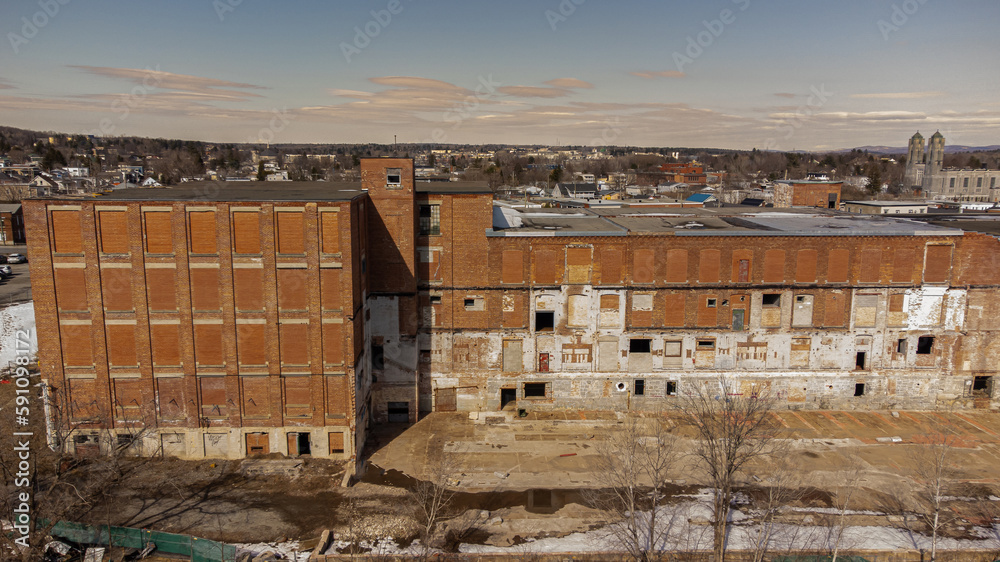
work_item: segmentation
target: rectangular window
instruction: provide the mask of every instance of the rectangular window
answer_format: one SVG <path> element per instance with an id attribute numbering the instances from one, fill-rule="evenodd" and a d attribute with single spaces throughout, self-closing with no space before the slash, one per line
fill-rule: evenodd
<path id="1" fill-rule="evenodd" d="M 907 341 L 905 338 L 897 339 L 896 353 L 903 354 L 907 353 Z"/>
<path id="2" fill-rule="evenodd" d="M 710 351 L 715 349 L 715 339 L 706 339 L 704 340 L 697 340 L 697 351 Z"/>
<path id="3" fill-rule="evenodd" d="M 651 349 L 651 339 L 631 339 L 630 344 L 629 353 L 650 353 Z"/>
<path id="4" fill-rule="evenodd" d="M 918 338 L 918 345 L 916 353 L 922 355 L 931 354 L 935 338 L 932 336 L 922 336 Z"/>
<path id="5" fill-rule="evenodd" d="M 386 168 L 386 185 L 390 187 L 396 187 L 401 186 L 402 171 L 401 168 Z"/>
<path id="6" fill-rule="evenodd" d="M 480 311 L 484 310 L 484 298 L 480 297 L 467 297 L 463 299 L 463 303 L 465 310 L 470 311 Z"/>
<path id="7" fill-rule="evenodd" d="M 969 186 L 969 177 L 968 179 L 967 177 L 963 179 L 963 188 L 968 188 Z"/>
<path id="8" fill-rule="evenodd" d="M 949 186 L 950 188 L 954 188 L 955 186 L 955 178 L 950 178 Z"/>
<path id="9" fill-rule="evenodd" d="M 669 396 L 675 396 L 677 393 L 677 381 L 666 381 L 666 394 Z"/>
<path id="10" fill-rule="evenodd" d="M 421 205 L 419 211 L 419 233 L 421 236 L 440 235 L 440 205 Z"/>
<path id="11" fill-rule="evenodd" d="M 277 239 L 277 253 L 282 254 L 287 254 L 300 255 L 305 253 L 304 236 L 304 217 L 302 212 L 284 211 L 279 211 L 275 213 L 276 217 Z"/>
<path id="12" fill-rule="evenodd" d="M 535 316 L 535 331 L 554 331 L 554 312 L 550 311 L 536 311 Z"/>
<path id="13" fill-rule="evenodd" d="M 762 298 L 762 306 L 767 307 L 780 307 L 780 301 L 781 293 L 777 294 L 764 294 Z"/>
<path id="14" fill-rule="evenodd" d="M 523 383 L 523 394 L 524 398 L 546 398 L 547 383 Z"/>
<path id="15" fill-rule="evenodd" d="M 716 308 L 717 303 L 717 299 L 715 298 L 707 298 L 706 301 L 706 307 L 709 308 Z"/>
<path id="16" fill-rule="evenodd" d="M 644 379 L 636 379 L 634 382 L 634 396 L 644 396 L 644 383 L 645 383 Z"/>
<path id="17" fill-rule="evenodd" d="M 977 178 L 977 187 L 982 187 L 983 182 L 983 178 L 982 177 L 978 177 L 980 178 Z"/>
<path id="18" fill-rule="evenodd" d="M 857 397 L 864 396 L 865 394 L 865 384 L 863 383 L 856 383 L 855 388 L 854 396 Z"/>

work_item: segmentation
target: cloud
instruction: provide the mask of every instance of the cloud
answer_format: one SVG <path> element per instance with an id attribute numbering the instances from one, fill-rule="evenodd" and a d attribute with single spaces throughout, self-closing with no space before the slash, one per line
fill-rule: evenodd
<path id="1" fill-rule="evenodd" d="M 935 97 L 941 97 L 947 95 L 944 91 L 924 91 L 922 92 L 909 92 L 887 93 L 873 93 L 853 94 L 848 97 L 860 99 L 919 99 Z"/>
<path id="2" fill-rule="evenodd" d="M 16 87 L 12 85 L 4 79 L 0 77 L 0 89 L 16 89 Z"/>
<path id="3" fill-rule="evenodd" d="M 331 95 L 339 97 L 358 98 L 365 99 L 363 98 L 368 98 L 374 95 L 373 93 L 364 91 L 345 89 L 329 89 L 328 91 Z"/>
<path id="4" fill-rule="evenodd" d="M 559 78 L 547 81 L 544 83 L 556 88 L 575 89 L 590 89 L 594 87 L 594 85 L 588 82 L 574 78 Z"/>
<path id="5" fill-rule="evenodd" d="M 496 89 L 504 94 L 516 97 L 529 98 L 554 98 L 567 96 L 570 92 L 563 88 L 553 88 L 526 86 L 502 86 Z"/>
<path id="6" fill-rule="evenodd" d="M 684 72 L 673 70 L 666 71 L 641 71 L 631 72 L 632 75 L 645 79 L 662 78 L 682 78 L 686 76 Z"/>
<path id="7" fill-rule="evenodd" d="M 797 97 L 797 95 L 793 93 L 790 93 L 780 92 L 778 93 L 774 93 L 774 96 L 789 99 L 793 99 Z"/>
<path id="8" fill-rule="evenodd" d="M 179 74 L 152 69 L 141 69 L 69 65 L 74 68 L 96 75 L 110 78 L 126 80 L 142 86 L 148 90 L 158 89 L 174 90 L 186 92 L 203 94 L 205 98 L 220 101 L 241 101 L 262 96 L 253 92 L 239 91 L 247 89 L 267 89 L 263 87 L 251 84 L 233 82 L 211 78 Z"/>
<path id="9" fill-rule="evenodd" d="M 388 76 L 384 77 L 377 77 L 368 79 L 372 82 L 380 85 L 421 90 L 461 91 L 465 89 L 450 83 L 438 80 L 418 77 L 396 76 Z"/>

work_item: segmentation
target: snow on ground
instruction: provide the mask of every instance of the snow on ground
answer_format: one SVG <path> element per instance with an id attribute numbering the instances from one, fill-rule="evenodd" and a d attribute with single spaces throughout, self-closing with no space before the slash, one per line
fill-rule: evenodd
<path id="1" fill-rule="evenodd" d="M 18 337 L 18 331 L 27 331 L 30 344 L 31 357 L 34 357 L 37 351 L 37 336 L 35 328 L 34 310 L 32 301 L 0 309 L 0 370 L 6 370 L 15 360 L 17 356 L 16 350 L 19 339 L 24 340 Z"/>
<path id="2" fill-rule="evenodd" d="M 248 552 L 254 557 L 269 552 L 280 555 L 282 560 L 293 560 L 296 562 L 307 562 L 312 550 L 300 550 L 298 541 L 291 541 L 282 543 L 258 543 L 254 544 L 244 543 L 234 543 L 237 549 L 237 557 L 244 552 Z"/>

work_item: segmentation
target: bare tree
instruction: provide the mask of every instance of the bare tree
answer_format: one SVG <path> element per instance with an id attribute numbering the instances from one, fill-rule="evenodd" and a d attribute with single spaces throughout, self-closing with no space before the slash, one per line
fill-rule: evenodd
<path id="1" fill-rule="evenodd" d="M 767 385 L 746 382 L 741 386 L 721 375 L 716 381 L 698 385 L 684 395 L 678 405 L 684 421 L 692 426 L 697 436 L 693 454 L 698 466 L 713 489 L 713 547 L 716 561 L 724 562 L 731 509 L 737 487 L 751 462 L 770 455 L 776 444 L 775 435 L 777 428 L 772 412 L 775 402 Z"/>
<path id="2" fill-rule="evenodd" d="M 854 494 L 858 490 L 864 474 L 864 463 L 856 450 L 849 453 L 846 467 L 839 471 L 844 480 L 835 497 L 834 506 L 837 510 L 834 522 L 828 526 L 828 545 L 832 541 L 832 562 L 836 562 L 838 557 L 846 525 L 847 514 L 853 505 L 852 502 Z"/>
<path id="3" fill-rule="evenodd" d="M 773 456 L 757 467 L 756 472 L 765 476 L 758 479 L 760 490 L 755 499 L 752 513 L 756 520 L 756 524 L 746 528 L 745 535 L 750 548 L 752 562 L 763 562 L 774 545 L 781 538 L 791 539 L 791 537 L 778 537 L 778 516 L 784 507 L 801 498 L 802 493 L 798 478 L 800 467 L 791 463 L 786 456 Z"/>
<path id="4" fill-rule="evenodd" d="M 456 491 L 453 486 L 458 470 L 456 456 L 448 454 L 442 449 L 434 453 L 435 457 L 429 463 L 423 479 L 417 480 L 408 488 L 408 495 L 415 508 L 417 519 L 420 526 L 420 535 L 421 543 L 426 552 L 430 547 L 440 524 L 446 516 L 449 507 L 455 495 Z"/>
<path id="5" fill-rule="evenodd" d="M 939 531 L 951 520 L 948 512 L 943 509 L 944 492 L 956 469 L 950 456 L 956 439 L 953 435 L 938 434 L 933 436 L 930 441 L 913 454 L 912 461 L 920 488 L 917 493 L 918 500 L 921 511 L 919 515 L 931 534 L 931 546 L 930 561 L 934 562 L 937 558 L 937 547 Z"/>
<path id="6" fill-rule="evenodd" d="M 601 489 L 587 491 L 587 498 L 593 506 L 610 514 L 614 521 L 607 527 L 617 546 L 634 559 L 645 561 L 653 559 L 666 548 L 671 519 L 663 513 L 668 508 L 658 505 L 665 495 L 664 487 L 678 457 L 676 441 L 665 419 L 659 414 L 648 418 L 628 417 L 597 446 L 598 458 L 596 472 L 600 478 Z"/>

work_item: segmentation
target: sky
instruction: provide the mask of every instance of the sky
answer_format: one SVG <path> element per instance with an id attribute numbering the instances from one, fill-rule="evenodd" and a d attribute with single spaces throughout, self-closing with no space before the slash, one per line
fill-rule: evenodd
<path id="1" fill-rule="evenodd" d="M 316 143 L 394 142 L 614 145 L 823 151 L 869 145 L 903 146 L 916 130 L 927 136 L 940 129 L 949 144 L 1000 145 L 1000 32 L 1000 3 L 995 0 L 618 0 L 513 0 L 497 1 L 398 0 L 338 1 L 300 0 L 5 0 L 0 7 L 0 125 L 77 134 L 144 136 L 220 142 Z"/>

